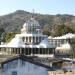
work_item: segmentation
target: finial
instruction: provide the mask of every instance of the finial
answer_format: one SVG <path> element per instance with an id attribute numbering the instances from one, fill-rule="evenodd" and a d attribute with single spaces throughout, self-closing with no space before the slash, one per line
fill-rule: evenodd
<path id="1" fill-rule="evenodd" d="M 32 18 L 34 18 L 34 15 L 35 11 L 36 10 L 32 9 Z"/>

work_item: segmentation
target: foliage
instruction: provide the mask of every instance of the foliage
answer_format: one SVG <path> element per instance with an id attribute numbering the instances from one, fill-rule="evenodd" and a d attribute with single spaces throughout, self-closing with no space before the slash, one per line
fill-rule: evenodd
<path id="1" fill-rule="evenodd" d="M 27 21 L 31 16 L 31 13 L 33 15 L 32 13 L 24 11 L 25 10 L 18 10 L 14 12 L 7 15 L 1 16 L 0 17 L 0 27 L 3 26 L 3 27 L 6 32 L 6 33 L 15 31 L 16 32 L 21 31 L 19 30 L 23 27 L 22 26 L 26 20 Z M 48 25 L 48 27 L 53 28 L 54 25 L 62 25 L 63 23 L 68 26 L 73 27 L 75 27 L 75 21 L 74 23 L 75 19 L 75 16 L 66 14 L 62 15 L 61 14 L 53 15 L 45 14 L 47 15 L 39 14 L 34 14 L 34 17 L 38 22 L 39 20 L 39 22 L 41 26 L 42 29 L 47 23 Z"/>
<path id="2" fill-rule="evenodd" d="M 11 40 L 12 39 L 13 39 L 16 33 L 12 32 L 10 33 L 8 33 L 5 38 L 6 42 L 10 42 Z"/>
<path id="3" fill-rule="evenodd" d="M 5 41 L 5 31 L 3 27 L 0 27 L 0 41 Z"/>
<path id="4" fill-rule="evenodd" d="M 73 33 L 74 33 L 74 30 L 71 28 L 63 24 L 64 25 L 56 25 L 51 34 L 53 36 L 61 36 L 70 32 Z"/>
<path id="5" fill-rule="evenodd" d="M 0 38 L 3 32 L 4 34 L 5 30 L 2 28 L 4 27 L 0 27 Z"/>
<path id="6" fill-rule="evenodd" d="M 65 34 L 69 32 L 72 32 L 72 28 L 74 28 L 75 30 L 74 26 L 75 28 L 75 16 L 66 14 L 63 15 L 59 14 L 55 15 L 51 15 L 45 14 L 47 15 L 39 14 L 34 14 L 34 17 L 37 21 L 39 21 L 40 24 L 42 29 L 43 29 L 43 33 L 47 35 L 51 35 L 50 34 L 53 36 L 59 36 Z M 22 26 L 26 20 L 27 21 L 29 18 L 30 20 L 31 14 L 33 15 L 32 13 L 21 10 L 18 10 L 14 12 L 7 15 L 5 15 L 0 17 L 0 28 L 2 25 L 6 33 L 13 32 L 14 31 L 15 32 L 19 32 L 22 27 Z M 3 32 L 1 29 L 0 33 L 1 35 L 1 30 Z M 46 27 L 43 26 L 47 25 L 46 26 Z M 51 31 L 52 29 L 52 33 Z M 64 24 L 66 25 L 63 25 Z"/>
<path id="7" fill-rule="evenodd" d="M 43 33 L 44 35 L 48 35 L 48 37 L 51 33 L 47 30 L 44 30 Z"/>
<path id="8" fill-rule="evenodd" d="M 51 33 L 50 32 L 49 28 L 46 26 L 44 26 L 43 30 L 43 34 L 46 35 L 50 36 Z"/>

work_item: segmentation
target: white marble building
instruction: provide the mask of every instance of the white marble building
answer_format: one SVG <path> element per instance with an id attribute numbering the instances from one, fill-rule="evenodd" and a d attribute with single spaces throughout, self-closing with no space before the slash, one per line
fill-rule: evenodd
<path id="1" fill-rule="evenodd" d="M 31 18 L 31 19 L 25 22 L 22 29 L 21 28 L 21 33 L 20 34 L 16 34 L 15 36 L 9 43 L 1 45 L 0 46 L 1 51 L 3 51 L 11 55 L 14 54 L 19 54 L 30 55 L 34 54 L 32 55 L 37 56 L 43 55 L 41 56 L 45 55 L 43 56 L 47 55 L 45 56 L 50 57 L 50 53 L 52 57 L 53 52 L 54 54 L 55 47 L 49 43 L 49 41 L 47 35 L 43 35 L 41 29 L 40 30 L 40 26 L 38 22 L 39 21 L 37 21 L 33 18 Z"/>
<path id="2" fill-rule="evenodd" d="M 66 34 L 61 36 L 54 37 L 50 36 L 48 37 L 50 44 L 55 45 L 53 46 L 58 47 L 62 45 L 63 44 L 68 43 L 66 42 L 71 43 L 73 38 L 75 38 L 75 34 L 69 33 Z"/>

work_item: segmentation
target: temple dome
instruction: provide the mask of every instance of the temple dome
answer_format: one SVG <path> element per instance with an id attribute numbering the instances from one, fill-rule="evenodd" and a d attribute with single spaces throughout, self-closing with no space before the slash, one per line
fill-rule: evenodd
<path id="1" fill-rule="evenodd" d="M 25 45 L 21 38 L 20 37 L 16 37 L 12 39 L 7 45 L 7 47 L 17 47 L 17 48 L 25 46 Z"/>
<path id="2" fill-rule="evenodd" d="M 62 49 L 69 50 L 73 49 L 72 48 L 71 46 L 67 41 L 67 43 L 62 45 Z"/>
<path id="3" fill-rule="evenodd" d="M 46 37 L 44 40 L 43 39 L 39 45 L 40 47 L 47 48 L 54 48 L 54 46 L 50 44 L 50 43 Z"/>
<path id="4" fill-rule="evenodd" d="M 22 29 L 21 28 L 21 32 L 35 32 L 36 30 L 36 29 L 40 28 L 40 26 L 38 22 L 39 21 L 37 21 L 33 18 L 31 18 L 31 19 L 25 22 Z"/>
<path id="5" fill-rule="evenodd" d="M 36 28 L 40 26 L 38 22 L 39 21 L 37 21 L 33 18 L 32 18 L 26 22 L 27 23 L 23 25 L 29 27 L 33 27 L 34 26 Z"/>
<path id="6" fill-rule="evenodd" d="M 58 51 L 63 52 L 61 51 L 66 52 L 67 52 L 67 53 L 71 51 L 72 49 L 71 45 L 67 42 L 68 43 L 63 44 L 59 47 L 56 47 L 56 51 L 60 50 Z"/>

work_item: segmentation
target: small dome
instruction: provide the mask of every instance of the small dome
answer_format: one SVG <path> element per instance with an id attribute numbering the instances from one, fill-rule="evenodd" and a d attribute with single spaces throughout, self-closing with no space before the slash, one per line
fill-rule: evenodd
<path id="1" fill-rule="evenodd" d="M 50 44 L 50 43 L 46 37 L 43 41 L 42 39 L 42 41 L 39 45 L 40 47 L 47 48 L 54 48 L 54 46 Z"/>
<path id="2" fill-rule="evenodd" d="M 9 47 L 23 47 L 25 45 L 21 38 L 17 37 L 13 38 L 7 45 Z"/>
<path id="3" fill-rule="evenodd" d="M 72 50 L 72 47 L 71 46 L 68 42 L 62 45 L 60 46 L 62 47 L 57 47 L 56 50 L 63 50 L 61 51 L 66 50 L 64 51 L 68 50 Z"/>
<path id="4" fill-rule="evenodd" d="M 69 50 L 73 49 L 72 48 L 71 46 L 67 41 L 67 43 L 62 45 L 62 49 Z"/>

